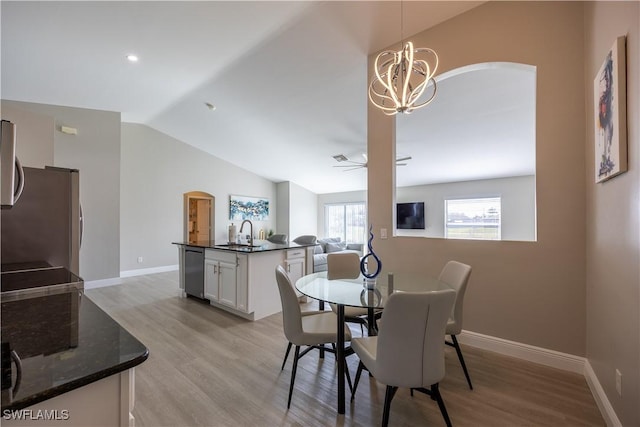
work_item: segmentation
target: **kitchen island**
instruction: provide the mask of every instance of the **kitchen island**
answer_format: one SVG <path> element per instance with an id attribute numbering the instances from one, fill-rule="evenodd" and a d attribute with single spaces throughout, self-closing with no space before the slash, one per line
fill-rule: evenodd
<path id="1" fill-rule="evenodd" d="M 2 424 L 6 426 L 23 425 L 70 425 L 86 426 L 95 425 L 128 426 L 135 425 L 131 412 L 134 404 L 134 368 L 148 358 L 148 349 L 87 297 L 83 293 L 82 279 L 61 268 L 44 268 L 33 270 L 2 273 L 1 319 L 2 351 Z M 36 287 L 24 288 L 25 282 Z"/>
<path id="2" fill-rule="evenodd" d="M 183 298 L 189 295 L 206 300 L 213 306 L 250 320 L 257 320 L 281 311 L 281 304 L 275 276 L 275 266 L 282 265 L 293 280 L 313 272 L 313 253 L 315 244 L 301 245 L 292 243 L 284 244 L 276 244 L 268 242 L 255 243 L 251 246 L 220 243 L 213 241 L 175 242 L 179 249 L 180 288 Z"/>

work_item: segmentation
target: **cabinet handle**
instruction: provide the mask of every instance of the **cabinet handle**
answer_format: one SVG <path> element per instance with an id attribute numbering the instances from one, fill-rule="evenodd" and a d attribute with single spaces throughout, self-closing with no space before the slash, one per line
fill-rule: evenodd
<path id="1" fill-rule="evenodd" d="M 217 274 L 218 273 L 217 269 L 217 265 L 214 265 L 214 274 Z"/>
<path id="2" fill-rule="evenodd" d="M 289 263 L 287 266 L 287 272 L 290 273 L 291 271 L 291 266 Z"/>

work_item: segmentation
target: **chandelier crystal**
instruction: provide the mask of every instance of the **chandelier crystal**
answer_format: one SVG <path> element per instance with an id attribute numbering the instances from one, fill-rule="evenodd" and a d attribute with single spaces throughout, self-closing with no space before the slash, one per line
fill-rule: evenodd
<path id="1" fill-rule="evenodd" d="M 387 115 L 394 115 L 398 113 L 410 113 L 414 110 L 426 106 L 435 98 L 437 88 L 434 77 L 438 64 L 438 57 L 435 51 L 429 48 L 422 48 L 414 49 L 413 42 L 407 42 L 401 51 L 384 51 L 377 56 L 375 63 L 375 74 L 369 87 L 369 98 L 371 102 L 383 111 Z M 427 87 L 432 88 L 428 92 Z"/>

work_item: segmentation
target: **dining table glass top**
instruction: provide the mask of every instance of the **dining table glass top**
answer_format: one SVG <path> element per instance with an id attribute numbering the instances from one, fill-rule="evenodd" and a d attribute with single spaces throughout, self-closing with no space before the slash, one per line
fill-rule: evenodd
<path id="1" fill-rule="evenodd" d="M 392 273 L 382 274 L 376 278 L 374 285 L 366 280 L 362 275 L 355 279 L 327 279 L 327 271 L 305 275 L 296 281 L 295 286 L 298 291 L 309 297 L 330 303 L 354 307 L 377 308 L 383 308 L 390 292 L 426 292 L 447 289 L 451 289 L 450 285 L 430 276 L 412 273 Z"/>

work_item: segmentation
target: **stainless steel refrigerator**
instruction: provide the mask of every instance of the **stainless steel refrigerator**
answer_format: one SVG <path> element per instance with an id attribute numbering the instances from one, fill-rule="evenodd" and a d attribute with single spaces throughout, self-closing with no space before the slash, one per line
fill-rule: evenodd
<path id="1" fill-rule="evenodd" d="M 12 185 L 16 187 L 24 186 L 20 196 L 13 198 L 12 205 L 4 204 L 7 199 L 5 195 L 12 190 L 3 184 L 3 203 L 0 221 L 1 246 L 0 256 L 3 272 L 22 268 L 26 265 L 48 265 L 52 267 L 62 267 L 77 275 L 79 274 L 79 256 L 82 229 L 79 196 L 79 170 L 51 167 L 39 168 L 21 167 L 15 160 L 15 154 L 6 154 L 5 147 L 19 143 L 15 125 L 2 121 L 2 180 L 7 176 L 6 170 L 13 168 L 12 174 L 22 179 L 14 179 Z"/>

